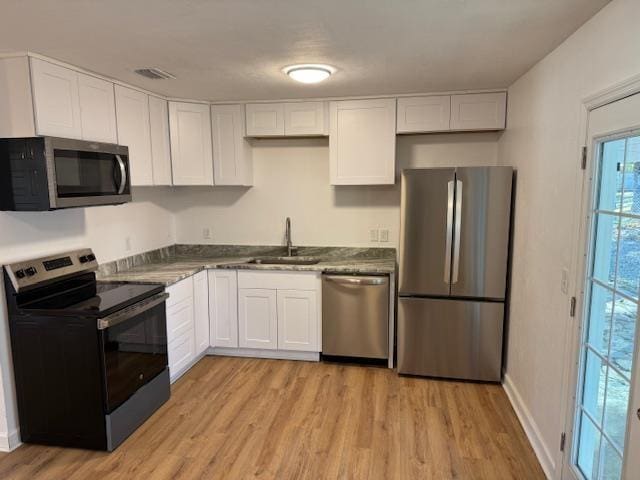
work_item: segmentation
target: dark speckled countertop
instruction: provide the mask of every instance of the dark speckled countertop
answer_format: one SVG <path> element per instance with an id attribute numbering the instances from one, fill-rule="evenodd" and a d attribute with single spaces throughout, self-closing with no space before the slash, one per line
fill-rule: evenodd
<path id="1" fill-rule="evenodd" d="M 217 245 L 174 245 L 99 266 L 98 279 L 104 281 L 118 281 L 134 283 L 151 283 L 169 286 L 204 269 L 219 268 L 282 271 L 311 271 L 333 273 L 374 274 L 394 274 L 396 267 L 396 251 L 392 248 L 311 247 L 298 247 L 297 256 L 314 257 L 321 259 L 319 263 L 312 265 L 280 265 L 247 263 L 257 257 L 286 255 L 286 248 L 280 247 Z"/>

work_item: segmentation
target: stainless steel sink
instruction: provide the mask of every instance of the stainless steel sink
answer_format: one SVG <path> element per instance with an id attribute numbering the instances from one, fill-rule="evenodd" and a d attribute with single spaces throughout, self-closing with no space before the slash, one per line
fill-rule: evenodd
<path id="1" fill-rule="evenodd" d="M 313 257 L 295 256 L 297 257 L 261 257 L 255 258 L 248 262 L 254 264 L 262 264 L 269 265 L 267 264 L 278 265 L 313 265 L 319 263 L 320 259 Z"/>

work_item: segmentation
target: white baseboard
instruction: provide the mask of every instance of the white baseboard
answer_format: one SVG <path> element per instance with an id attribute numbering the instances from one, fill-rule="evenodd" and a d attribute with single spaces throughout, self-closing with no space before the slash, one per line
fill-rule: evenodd
<path id="1" fill-rule="evenodd" d="M 522 399 L 517 389 L 508 374 L 504 374 L 503 387 L 529 440 L 548 480 L 554 478 L 555 467 L 555 463 L 548 447 L 543 440 L 538 427 L 536 423 Z"/>
<path id="2" fill-rule="evenodd" d="M 282 350 L 271 350 L 259 349 L 239 348 L 217 347 L 211 347 L 207 350 L 207 354 L 212 355 L 259 358 L 308 361 L 318 362 L 320 358 L 320 354 L 317 352 L 309 352 Z"/>
<path id="3" fill-rule="evenodd" d="M 10 452 L 18 448 L 21 444 L 20 436 L 18 430 L 15 430 L 7 434 L 4 432 L 0 433 L 0 452 Z"/>

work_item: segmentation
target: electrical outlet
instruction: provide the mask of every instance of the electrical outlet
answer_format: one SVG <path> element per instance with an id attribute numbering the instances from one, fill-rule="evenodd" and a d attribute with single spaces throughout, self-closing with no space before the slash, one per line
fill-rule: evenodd
<path id="1" fill-rule="evenodd" d="M 372 242 L 378 242 L 379 240 L 378 229 L 373 228 L 369 230 L 369 240 Z"/>
<path id="2" fill-rule="evenodd" d="M 209 227 L 205 227 L 202 232 L 203 238 L 204 239 L 211 239 L 211 230 Z"/>
<path id="3" fill-rule="evenodd" d="M 562 271 L 561 284 L 561 290 L 563 294 L 568 294 L 569 288 L 569 274 L 567 269 L 563 269 Z"/>
<path id="4" fill-rule="evenodd" d="M 380 242 L 388 242 L 389 240 L 389 230 L 387 229 L 380 229 L 379 232 L 379 236 Z"/>
<path id="5" fill-rule="evenodd" d="M 131 237 L 127 236 L 126 238 L 125 236 L 125 250 L 127 251 L 131 251 L 132 246 L 131 245 Z"/>

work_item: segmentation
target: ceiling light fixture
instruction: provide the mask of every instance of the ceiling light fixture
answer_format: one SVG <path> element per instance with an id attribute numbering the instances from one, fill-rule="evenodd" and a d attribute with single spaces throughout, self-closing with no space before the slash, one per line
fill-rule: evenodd
<path id="1" fill-rule="evenodd" d="M 309 84 L 318 83 L 326 79 L 333 74 L 336 70 L 334 67 L 322 64 L 299 64 L 297 65 L 291 65 L 284 68 L 283 72 L 293 79 L 299 82 Z"/>

